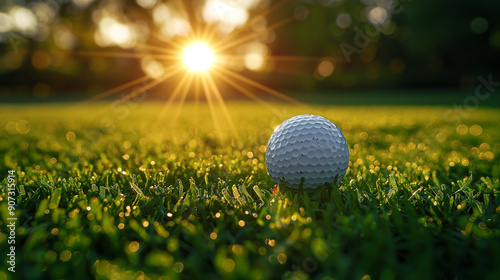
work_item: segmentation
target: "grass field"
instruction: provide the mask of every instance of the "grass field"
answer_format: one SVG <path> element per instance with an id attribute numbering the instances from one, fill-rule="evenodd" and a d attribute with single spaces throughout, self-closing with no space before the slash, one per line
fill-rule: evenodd
<path id="1" fill-rule="evenodd" d="M 169 126 L 170 114 L 158 120 L 162 104 L 142 102 L 116 106 L 105 103 L 81 105 L 66 104 L 0 105 L 1 193 L 0 254 L 5 257 L 9 252 L 7 172 L 14 169 L 16 185 L 16 273 L 9 272 L 5 260 L 0 266 L 0 279 L 316 279 L 500 279 L 500 261 L 500 109 L 482 107 L 473 110 L 457 111 L 450 107 L 319 106 L 305 107 L 276 103 L 270 110 L 254 103 L 234 102 L 227 104 L 237 132 L 231 131 L 220 107 L 216 112 L 220 128 L 218 134 L 209 110 L 202 104 L 198 111 L 193 103 L 185 105 L 176 126 Z M 285 119 L 301 113 L 319 114 L 336 123 L 346 136 L 350 150 L 349 168 L 338 189 L 322 189 L 310 194 L 297 194 L 281 189 L 273 196 L 274 183 L 267 174 L 265 163 L 266 144 L 274 128 Z"/>

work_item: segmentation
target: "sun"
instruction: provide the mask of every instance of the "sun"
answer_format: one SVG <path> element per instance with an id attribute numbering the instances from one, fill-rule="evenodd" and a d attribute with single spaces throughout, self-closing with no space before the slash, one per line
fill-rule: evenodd
<path id="1" fill-rule="evenodd" d="M 194 100 L 195 106 L 199 106 L 201 100 L 206 101 L 218 136 L 226 135 L 223 131 L 224 126 L 229 128 L 237 138 L 237 130 L 224 100 L 227 92 L 238 92 L 266 107 L 273 112 L 281 112 L 275 106 L 266 100 L 265 96 L 270 95 L 299 106 L 308 107 L 307 105 L 277 90 L 271 88 L 239 73 L 243 66 L 252 71 L 263 70 L 265 62 L 269 60 L 270 70 L 274 67 L 275 62 L 281 61 L 318 63 L 316 58 L 289 56 L 278 56 L 268 55 L 264 42 L 260 42 L 262 36 L 296 19 L 295 14 L 289 17 L 258 30 L 254 30 L 253 26 L 257 19 L 267 16 L 289 0 L 280 0 L 244 25 L 223 37 L 219 33 L 218 25 L 194 21 L 189 34 L 173 38 L 167 37 L 160 32 L 150 31 L 154 41 L 161 41 L 161 45 L 137 42 L 137 50 L 133 52 L 122 52 L 118 53 L 103 51 L 77 52 L 81 55 L 128 58 L 139 59 L 145 75 L 94 96 L 89 100 L 98 100 L 110 95 L 130 89 L 130 93 L 123 95 L 118 101 L 122 103 L 138 98 L 144 98 L 146 93 L 151 89 L 171 79 L 172 90 L 168 92 L 168 98 L 158 116 L 158 120 L 169 119 L 172 126 L 177 126 L 177 121 L 181 114 L 183 104 L 189 100 Z M 238 50 L 247 50 L 246 55 Z M 221 90 L 223 85 L 225 90 Z"/>
<path id="2" fill-rule="evenodd" d="M 188 68 L 194 71 L 198 72 L 207 70 L 213 63 L 214 59 L 214 56 L 210 48 L 204 43 L 196 43 L 189 46 L 184 52 L 184 61 Z"/>

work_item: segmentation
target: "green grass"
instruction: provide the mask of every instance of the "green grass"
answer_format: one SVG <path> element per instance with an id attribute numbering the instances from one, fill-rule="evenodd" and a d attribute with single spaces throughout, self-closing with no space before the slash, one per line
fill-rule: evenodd
<path id="1" fill-rule="evenodd" d="M 76 106 L 67 104 L 0 105 L 1 196 L 0 255 L 7 255 L 7 176 L 10 169 L 16 170 L 17 227 L 16 240 L 16 274 L 9 272 L 5 261 L 1 264 L 0 279 L 186 279 L 498 279 L 500 272 L 500 141 L 500 109 L 482 108 L 450 119 L 450 107 L 380 107 L 360 106 L 304 108 L 276 103 L 272 111 L 253 103 L 235 102 L 229 104 L 229 112 L 236 126 L 238 136 L 226 128 L 220 137 L 204 104 L 196 112 L 194 104 L 186 104 L 176 127 L 169 127 L 168 118 L 157 120 L 162 104 L 145 103 L 123 105 L 97 104 Z M 273 196 L 274 183 L 267 174 L 265 163 L 265 147 L 274 127 L 289 117 L 301 113 L 313 113 L 327 117 L 342 129 L 350 148 L 349 168 L 338 189 L 322 189 L 312 194 L 296 194 L 282 189 Z M 223 118 L 219 118 L 221 127 L 228 127 Z"/>

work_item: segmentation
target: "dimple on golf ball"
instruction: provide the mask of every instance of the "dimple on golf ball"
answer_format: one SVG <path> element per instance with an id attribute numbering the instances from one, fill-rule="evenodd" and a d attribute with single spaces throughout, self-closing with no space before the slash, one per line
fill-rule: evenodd
<path id="1" fill-rule="evenodd" d="M 266 155 L 266 162 L 268 173 L 276 184 L 284 182 L 287 187 L 293 189 L 298 189 L 302 178 L 304 178 L 302 186 L 304 191 L 311 191 L 326 183 L 333 183 L 337 175 L 338 182 L 342 179 L 348 167 L 349 157 L 349 150 L 347 142 L 344 136 L 338 127 L 327 119 L 316 115 L 298 115 L 287 120 L 282 123 L 275 129 L 270 138 L 267 146 Z"/>

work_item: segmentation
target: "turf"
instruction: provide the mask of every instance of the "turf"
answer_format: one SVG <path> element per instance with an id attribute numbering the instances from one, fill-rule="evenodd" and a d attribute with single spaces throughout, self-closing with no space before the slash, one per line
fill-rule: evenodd
<path id="1" fill-rule="evenodd" d="M 16 171 L 16 273 L 9 272 L 5 261 L 1 264 L 0 279 L 266 279 L 498 279 L 500 272 L 500 157 L 500 109 L 479 107 L 466 111 L 457 111 L 450 107 L 322 106 L 302 107 L 276 103 L 270 110 L 254 103 L 234 102 L 227 105 L 236 128 L 233 132 L 220 107 L 215 112 L 218 121 L 214 122 L 205 104 L 185 104 L 175 127 L 168 125 L 174 114 L 158 118 L 162 103 L 131 102 L 126 104 L 49 104 L 0 106 L 1 196 L 0 255 L 8 254 L 7 207 L 8 170 Z M 281 187 L 273 194 L 274 184 L 267 174 L 265 163 L 265 147 L 274 127 L 289 117 L 302 113 L 313 113 L 327 117 L 339 126 L 345 135 L 350 148 L 349 169 L 339 186 L 321 188 L 313 194 L 293 193 Z"/>

